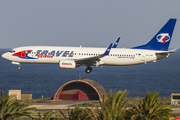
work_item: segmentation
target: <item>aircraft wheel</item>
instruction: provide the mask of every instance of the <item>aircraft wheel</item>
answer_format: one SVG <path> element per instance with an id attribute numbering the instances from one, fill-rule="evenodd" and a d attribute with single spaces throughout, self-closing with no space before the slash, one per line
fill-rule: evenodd
<path id="1" fill-rule="evenodd" d="M 91 67 L 87 67 L 85 71 L 86 73 L 90 73 L 92 70 L 92 68 Z"/>
<path id="2" fill-rule="evenodd" d="M 19 66 L 18 68 L 20 71 L 21 67 L 21 66 Z"/>

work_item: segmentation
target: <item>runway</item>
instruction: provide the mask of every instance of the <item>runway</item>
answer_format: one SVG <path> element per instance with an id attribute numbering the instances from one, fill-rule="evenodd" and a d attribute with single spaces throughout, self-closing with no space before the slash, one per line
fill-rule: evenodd
<path id="1" fill-rule="evenodd" d="M 76 105 L 82 105 L 87 102 L 97 103 L 100 101 L 96 100 L 88 100 L 90 101 L 84 100 L 80 101 L 76 100 L 62 100 L 56 101 L 52 100 L 50 101 L 41 102 L 35 103 L 28 103 L 29 107 L 36 107 L 36 110 L 34 111 L 50 111 L 59 112 L 60 108 L 66 115 L 68 112 L 68 108 L 73 109 L 74 109 Z M 172 108 L 173 112 L 171 113 L 175 113 L 178 116 L 180 116 L 180 108 Z"/>
<path id="2" fill-rule="evenodd" d="M 80 100 L 82 101 L 78 100 L 62 100 L 56 101 L 53 100 L 44 102 L 32 103 L 28 103 L 29 107 L 36 107 L 36 110 L 34 111 L 52 111 L 59 112 L 60 108 L 66 115 L 67 113 L 68 108 L 73 109 L 74 109 L 76 105 L 82 105 L 87 102 L 98 103 L 100 102 L 97 100 L 87 100 L 89 101 L 85 100 Z"/>

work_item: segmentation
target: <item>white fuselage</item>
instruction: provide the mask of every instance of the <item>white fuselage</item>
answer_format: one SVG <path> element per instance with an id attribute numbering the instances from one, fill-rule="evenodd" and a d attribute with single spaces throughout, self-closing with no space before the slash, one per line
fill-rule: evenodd
<path id="1" fill-rule="evenodd" d="M 106 49 L 107 48 L 102 48 L 82 47 L 57 47 L 51 46 L 53 47 L 47 46 L 24 46 L 26 47 L 22 47 L 14 48 L 11 52 L 7 52 L 2 55 L 2 57 L 8 60 L 13 62 L 24 63 L 36 63 L 55 64 L 59 64 L 59 61 L 64 60 L 75 60 L 97 56 L 101 54 L 103 54 Z M 97 65 L 110 65 L 114 66 L 131 65 L 145 63 L 153 61 L 157 61 L 156 51 L 152 50 L 134 49 L 113 48 L 112 48 L 110 52 L 107 56 L 100 58 L 99 64 Z M 31 50 L 31 52 L 27 53 L 23 53 L 29 50 Z M 13 54 L 18 53 L 17 55 L 13 55 Z"/>

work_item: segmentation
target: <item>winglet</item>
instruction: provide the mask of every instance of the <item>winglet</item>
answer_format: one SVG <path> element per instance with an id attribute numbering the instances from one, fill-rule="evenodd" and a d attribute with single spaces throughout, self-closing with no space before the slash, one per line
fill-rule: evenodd
<path id="1" fill-rule="evenodd" d="M 118 42 L 119 44 L 120 37 L 119 37 L 112 47 L 113 48 L 117 48 Z"/>
<path id="2" fill-rule="evenodd" d="M 112 47 L 113 43 L 111 43 L 104 53 L 103 55 L 108 55 L 109 54 Z"/>

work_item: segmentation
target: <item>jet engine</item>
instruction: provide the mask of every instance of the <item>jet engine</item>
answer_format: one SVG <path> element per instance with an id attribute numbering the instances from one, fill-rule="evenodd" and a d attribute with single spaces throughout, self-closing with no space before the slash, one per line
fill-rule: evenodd
<path id="1" fill-rule="evenodd" d="M 59 67 L 62 68 L 71 69 L 75 69 L 76 67 L 76 62 L 75 64 L 74 60 L 63 60 L 59 61 Z"/>

